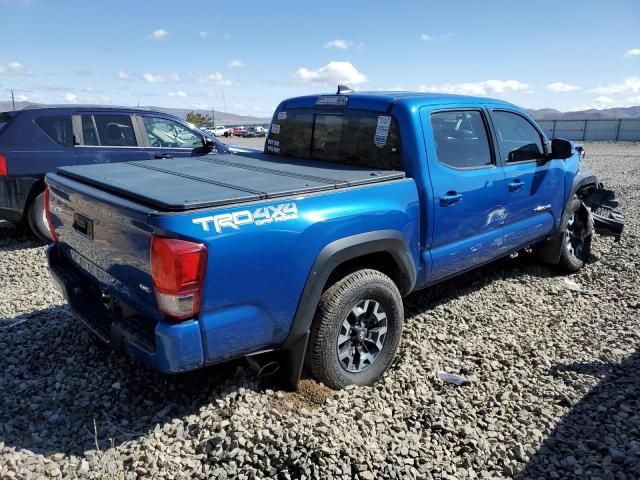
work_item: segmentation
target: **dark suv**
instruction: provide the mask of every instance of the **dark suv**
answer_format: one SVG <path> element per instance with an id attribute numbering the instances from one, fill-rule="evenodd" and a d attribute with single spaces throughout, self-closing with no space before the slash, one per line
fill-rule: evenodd
<path id="1" fill-rule="evenodd" d="M 44 206 L 44 176 L 58 167 L 70 165 L 129 161 L 205 155 L 214 152 L 229 153 L 226 146 L 183 120 L 168 114 L 146 110 L 119 107 L 81 106 L 66 105 L 62 106 L 34 106 L 20 110 L 0 113 L 0 219 L 17 223 L 26 221 L 37 236 L 46 241 L 51 239 L 46 220 Z"/>

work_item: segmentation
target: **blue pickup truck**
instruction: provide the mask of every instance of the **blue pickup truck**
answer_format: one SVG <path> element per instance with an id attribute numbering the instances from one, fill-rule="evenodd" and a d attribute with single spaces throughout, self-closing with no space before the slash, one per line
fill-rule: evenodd
<path id="1" fill-rule="evenodd" d="M 604 189 L 593 174 L 581 170 L 582 149 L 563 139 L 549 140 L 525 111 L 509 103 L 485 98 L 419 93 L 356 93 L 339 89 L 336 95 L 312 95 L 284 100 L 275 111 L 263 152 L 209 155 L 175 160 L 136 161 L 107 165 L 64 167 L 46 177 L 48 219 L 56 241 L 47 248 L 51 272 L 64 291 L 71 309 L 103 342 L 162 372 L 180 372 L 246 356 L 266 370 L 279 368 L 284 380 L 294 387 L 305 365 L 312 376 L 334 388 L 375 383 L 391 365 L 402 335 L 404 296 L 520 250 L 530 249 L 539 259 L 564 272 L 576 272 L 587 262 L 593 232 L 621 238 L 623 222 L 614 193 Z"/>

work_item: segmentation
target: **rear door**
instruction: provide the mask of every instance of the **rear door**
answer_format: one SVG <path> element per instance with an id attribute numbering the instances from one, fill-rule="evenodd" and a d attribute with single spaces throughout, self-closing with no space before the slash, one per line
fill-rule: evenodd
<path id="1" fill-rule="evenodd" d="M 111 163 L 150 159 L 149 154 L 143 147 L 140 133 L 132 115 L 123 113 L 105 112 L 82 112 L 74 116 L 74 129 L 77 133 L 76 157 L 79 164 Z"/>
<path id="2" fill-rule="evenodd" d="M 143 133 L 144 137 L 145 147 L 149 154 L 150 158 L 160 159 L 165 158 L 175 158 L 197 156 L 203 155 L 207 153 L 204 149 L 203 136 L 195 130 L 190 128 L 182 123 L 170 118 L 159 115 L 149 114 L 142 114 L 139 118 L 140 129 Z"/>
<path id="3" fill-rule="evenodd" d="M 486 262 L 494 258 L 502 245 L 503 237 L 502 227 L 506 210 L 506 189 L 504 172 L 497 164 L 489 132 L 486 112 L 480 108 L 430 111 L 426 109 L 421 110 L 422 122 L 427 147 L 428 165 L 434 196 L 434 210 L 424 214 L 433 216 L 433 235 L 431 247 L 432 264 L 431 281 L 441 279 Z"/>
<path id="4" fill-rule="evenodd" d="M 491 113 L 497 144 L 507 181 L 508 213 L 505 224 L 505 249 L 512 250 L 524 247 L 547 236 L 553 229 L 556 221 L 561 217 L 564 201 L 564 169 L 563 160 L 546 160 L 543 145 L 546 139 L 541 131 L 525 116 L 516 111 L 505 109 L 493 109 Z"/>

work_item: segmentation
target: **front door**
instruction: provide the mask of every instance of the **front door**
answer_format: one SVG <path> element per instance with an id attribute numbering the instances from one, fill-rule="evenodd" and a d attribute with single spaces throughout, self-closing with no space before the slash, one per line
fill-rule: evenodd
<path id="1" fill-rule="evenodd" d="M 431 245 L 432 270 L 429 281 L 436 281 L 487 262 L 494 258 L 502 245 L 503 237 L 502 227 L 506 213 L 507 200 L 504 171 L 497 165 L 488 131 L 486 113 L 480 109 L 443 110 L 430 112 L 424 109 L 421 114 L 427 149 L 429 171 L 433 190 L 433 212 L 427 211 L 426 215 L 433 215 L 433 233 Z"/>
<path id="2" fill-rule="evenodd" d="M 555 224 L 561 217 L 564 204 L 564 169 L 563 160 L 547 160 L 543 148 L 544 136 L 526 117 L 517 112 L 506 110 L 492 110 L 491 115 L 500 154 L 507 181 L 508 213 L 506 218 L 504 246 L 505 250 L 512 251 L 529 245 L 545 238 L 553 229 Z"/>
<path id="3" fill-rule="evenodd" d="M 141 130 L 147 135 L 148 141 L 147 149 L 150 153 L 150 157 L 156 159 L 198 156 L 208 153 L 204 148 L 203 137 L 199 133 L 176 121 L 167 117 L 150 114 L 144 114 L 140 117 L 142 120 Z"/>

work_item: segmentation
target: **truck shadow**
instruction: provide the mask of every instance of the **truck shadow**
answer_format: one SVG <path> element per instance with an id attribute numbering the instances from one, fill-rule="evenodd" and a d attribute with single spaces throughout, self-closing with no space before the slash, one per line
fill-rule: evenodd
<path id="1" fill-rule="evenodd" d="M 174 376 L 163 375 L 146 369 L 123 355 L 116 354 L 95 342 L 63 304 L 0 321 L 0 349 L 3 353 L 0 359 L 0 441 L 7 446 L 47 455 L 54 453 L 82 455 L 86 450 L 96 450 L 96 442 L 102 450 L 136 438 L 177 419 L 176 428 L 182 430 L 182 419 L 199 412 L 201 408 L 209 405 L 241 388 L 260 389 L 261 383 L 256 374 L 235 362 Z M 217 406 L 212 412 L 212 421 L 221 421 L 233 413 Z M 175 434 L 189 435 L 187 430 Z"/>
<path id="2" fill-rule="evenodd" d="M 26 225 L 17 225 L 4 221 L 0 221 L 0 252 L 8 252 L 41 247 L 45 245 L 45 243 L 39 240 L 29 229 Z"/>
<path id="3" fill-rule="evenodd" d="M 637 352 L 621 363 L 586 363 L 560 364 L 551 373 L 569 381 L 579 375 L 590 375 L 602 380 L 561 420 L 552 434 L 546 439 L 516 478 L 522 480 L 545 478 L 640 478 L 640 352 Z"/>
<path id="4" fill-rule="evenodd" d="M 521 279 L 527 276 L 537 278 L 559 278 L 563 277 L 538 261 L 530 255 L 522 254 L 515 258 L 502 258 L 488 264 L 422 290 L 413 293 L 408 296 L 405 303 L 405 316 L 410 317 L 424 312 L 431 309 L 479 290 L 497 280 Z"/>

